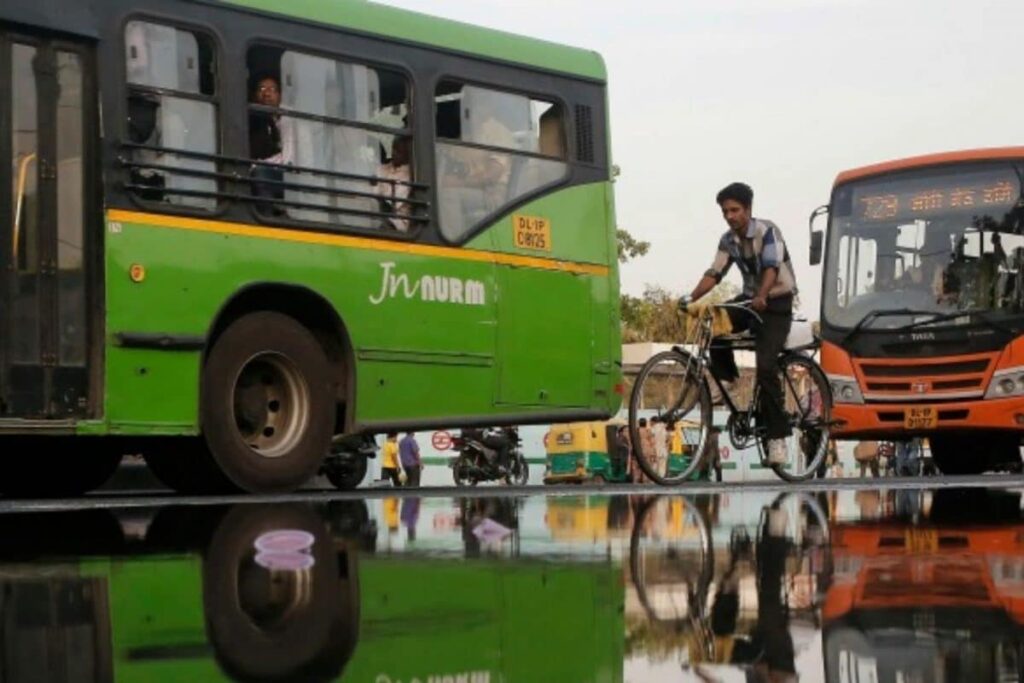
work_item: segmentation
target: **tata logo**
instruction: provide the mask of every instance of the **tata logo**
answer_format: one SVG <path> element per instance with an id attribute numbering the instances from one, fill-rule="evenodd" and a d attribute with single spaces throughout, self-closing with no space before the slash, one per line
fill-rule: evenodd
<path id="1" fill-rule="evenodd" d="M 911 340 L 916 342 L 931 341 L 935 340 L 936 336 L 934 332 L 919 332 L 910 334 Z"/>
<path id="2" fill-rule="evenodd" d="M 912 384 L 912 391 L 918 394 L 924 394 L 928 392 L 929 387 L 928 383 L 922 382 L 917 382 Z"/>

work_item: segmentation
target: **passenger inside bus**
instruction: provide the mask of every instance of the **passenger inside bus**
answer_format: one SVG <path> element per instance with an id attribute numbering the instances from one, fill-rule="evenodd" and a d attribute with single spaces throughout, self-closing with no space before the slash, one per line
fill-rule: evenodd
<path id="1" fill-rule="evenodd" d="M 401 200 L 408 199 L 411 189 L 408 184 L 411 180 L 411 139 L 407 137 L 395 137 L 392 143 L 390 159 L 379 167 L 376 174 L 378 179 L 377 189 L 382 198 L 382 209 L 384 213 L 398 215 L 384 219 L 384 226 L 404 233 L 409 232 L 410 226 L 409 216 L 411 212 L 409 203 Z"/>
<path id="2" fill-rule="evenodd" d="M 291 143 L 293 137 L 282 134 L 282 128 L 288 129 L 288 122 L 276 114 L 261 110 L 254 110 L 249 112 L 249 129 L 250 155 L 253 160 L 280 165 L 289 164 L 294 156 Z M 284 191 L 282 185 L 284 173 L 279 169 L 255 163 L 251 169 L 250 174 L 254 180 L 252 194 L 260 200 L 284 200 Z M 249 101 L 262 106 L 280 108 L 281 96 L 279 81 L 275 76 L 266 75 L 257 79 Z M 282 207 L 269 201 L 257 201 L 256 207 L 259 212 L 274 216 L 282 216 L 287 213 Z"/>
<path id="3" fill-rule="evenodd" d="M 450 239 L 457 239 L 487 217 L 520 198 L 563 177 L 566 171 L 562 108 L 555 104 L 512 93 L 446 82 L 439 86 L 436 96 L 436 130 L 439 141 L 437 149 L 441 231 Z"/>
<path id="4" fill-rule="evenodd" d="M 266 98 L 255 92 L 255 104 L 278 109 L 272 120 L 279 129 L 281 158 L 269 157 L 262 159 L 292 166 L 280 171 L 283 184 L 277 191 L 289 207 L 286 213 L 293 219 L 331 224 L 341 228 L 374 229 L 393 225 L 382 216 L 378 173 L 388 167 L 389 177 L 411 179 L 413 166 L 384 160 L 391 155 L 397 139 L 408 136 L 408 82 L 402 74 L 330 57 L 267 45 L 256 45 L 249 50 L 247 63 L 250 74 L 272 75 L 280 89 Z M 259 128 L 267 129 L 267 112 L 251 109 L 251 158 L 259 160 L 258 153 L 277 152 L 276 144 L 262 145 Z"/>

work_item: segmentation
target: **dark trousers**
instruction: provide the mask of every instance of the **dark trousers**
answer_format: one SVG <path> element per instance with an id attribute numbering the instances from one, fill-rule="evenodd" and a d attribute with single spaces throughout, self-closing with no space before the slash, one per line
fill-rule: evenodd
<path id="1" fill-rule="evenodd" d="M 381 473 L 381 481 L 390 479 L 394 487 L 400 486 L 399 468 L 382 468 Z"/>
<path id="2" fill-rule="evenodd" d="M 784 348 L 792 326 L 792 295 L 768 299 L 768 308 L 759 314 L 763 321 L 759 323 L 754 317 L 745 311 L 727 308 L 734 332 L 753 331 L 756 344 L 756 379 L 761 388 L 759 411 L 770 439 L 785 438 L 792 433 L 784 409 L 784 393 L 777 365 L 778 358 Z M 732 350 L 727 348 L 716 348 L 713 343 L 711 351 L 712 368 L 719 378 L 728 381 L 735 380 L 739 376 Z M 749 298 L 741 296 L 734 299 L 730 303 L 745 302 Z"/>
<path id="3" fill-rule="evenodd" d="M 420 485 L 420 480 L 422 468 L 421 466 L 403 466 L 406 473 L 406 481 L 405 486 L 411 488 L 418 488 Z"/>
<path id="4" fill-rule="evenodd" d="M 284 180 L 283 172 L 279 169 L 262 166 L 254 166 L 251 171 L 251 176 L 254 181 L 252 185 L 253 196 L 257 198 L 256 207 L 260 213 L 270 215 L 284 215 L 283 209 L 270 200 L 284 200 L 284 191 L 278 183 Z M 261 180 L 272 182 L 257 182 Z"/>

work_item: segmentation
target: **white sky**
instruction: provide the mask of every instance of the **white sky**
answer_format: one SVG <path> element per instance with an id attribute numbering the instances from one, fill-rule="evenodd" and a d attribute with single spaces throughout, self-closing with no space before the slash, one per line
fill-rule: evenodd
<path id="1" fill-rule="evenodd" d="M 384 0 L 389 4 L 596 50 L 603 54 L 609 69 L 614 160 L 623 170 L 616 187 L 619 225 L 653 244 L 650 255 L 622 269 L 623 290 L 638 295 L 647 282 L 686 292 L 708 266 L 724 225 L 713 199 L 719 189 L 735 179 L 750 183 L 755 191 L 754 215 L 774 220 L 782 228 L 794 259 L 805 312 L 817 318 L 821 270 L 807 265 L 807 218 L 814 208 L 827 202 L 832 181 L 840 170 L 906 156 L 968 148 L 1019 145 L 1024 124 L 1024 84 L 1020 80 L 1024 2 L 1011 0 L 640 0 L 631 3 L 602 0 Z"/>

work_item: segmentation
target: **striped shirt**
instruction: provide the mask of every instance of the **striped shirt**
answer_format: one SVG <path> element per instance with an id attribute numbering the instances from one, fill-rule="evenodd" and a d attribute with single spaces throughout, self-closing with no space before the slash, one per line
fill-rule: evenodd
<path id="1" fill-rule="evenodd" d="M 741 237 L 729 230 L 721 237 L 713 264 L 705 274 L 720 282 L 734 263 L 739 268 L 743 279 L 743 295 L 753 298 L 759 292 L 762 273 L 769 268 L 777 268 L 778 276 L 768 295 L 768 299 L 797 294 L 796 281 L 789 254 L 779 228 L 772 221 L 751 218 L 745 235 Z"/>

